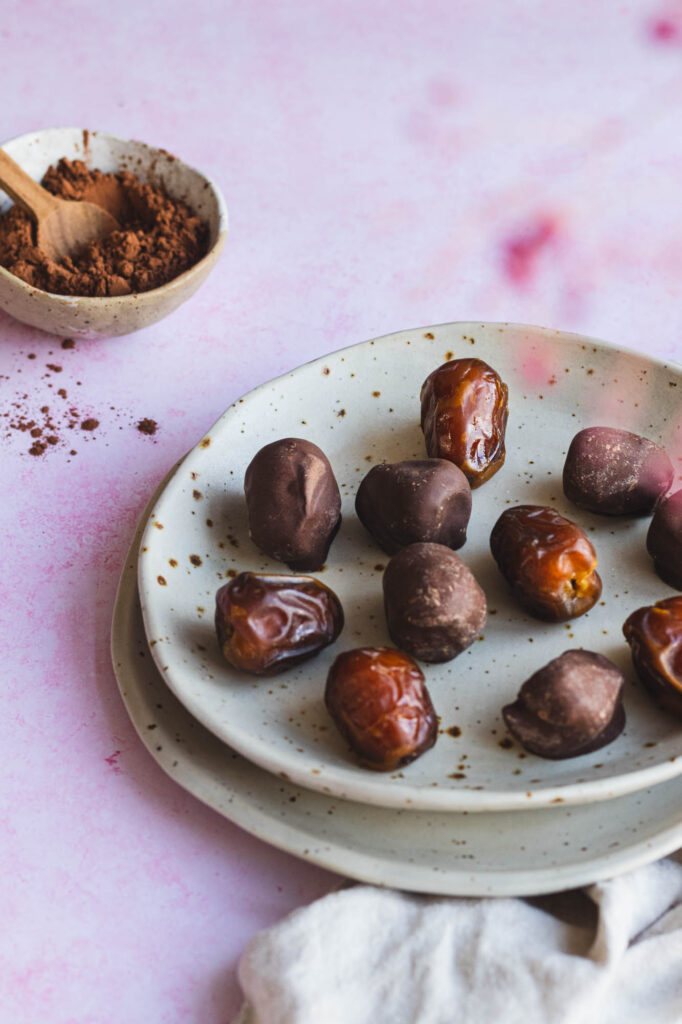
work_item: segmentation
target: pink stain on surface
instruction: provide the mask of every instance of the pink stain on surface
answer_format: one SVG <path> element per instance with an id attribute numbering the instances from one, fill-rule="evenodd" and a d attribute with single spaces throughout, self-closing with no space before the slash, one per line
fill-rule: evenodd
<path id="1" fill-rule="evenodd" d="M 682 43 L 682 22 L 680 19 L 671 17 L 659 17 L 651 20 L 647 26 L 647 32 L 650 39 L 658 43 L 667 44 L 671 43 L 678 44 Z"/>
<path id="2" fill-rule="evenodd" d="M 531 222 L 524 228 L 507 238 L 502 245 L 503 268 L 506 275 L 516 286 L 528 286 L 536 272 L 540 259 L 556 239 L 557 225 L 555 218 L 548 216 L 539 216 L 535 221 Z"/>
<path id="3" fill-rule="evenodd" d="M 429 99 L 434 106 L 449 106 L 453 104 L 457 97 L 457 91 L 453 84 L 443 79 L 433 79 L 428 86 L 428 93 Z"/>
<path id="4" fill-rule="evenodd" d="M 118 759 L 121 753 L 121 751 L 117 749 L 109 756 L 104 759 L 107 764 L 111 767 L 114 773 L 120 773 L 121 769 L 118 763 Z"/>

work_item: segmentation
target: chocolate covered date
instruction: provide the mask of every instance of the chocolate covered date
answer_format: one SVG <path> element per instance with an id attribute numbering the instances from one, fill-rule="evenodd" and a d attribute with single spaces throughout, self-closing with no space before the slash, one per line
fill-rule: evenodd
<path id="1" fill-rule="evenodd" d="M 503 707 L 503 716 L 508 729 L 529 752 L 551 759 L 560 759 L 587 754 L 613 741 L 624 728 L 625 715 L 622 703 L 623 673 L 603 655 L 583 650 L 568 650 L 537 671 L 522 685 L 516 701 Z"/>
<path id="2" fill-rule="evenodd" d="M 518 602 L 535 617 L 550 621 L 561 621 L 582 615 L 594 605 L 601 595 L 602 583 L 596 571 L 597 560 L 594 548 L 581 528 L 549 507 L 522 505 L 507 509 L 498 519 L 491 534 L 490 545 L 492 553 Z"/>
<path id="3" fill-rule="evenodd" d="M 421 388 L 421 421 L 428 456 L 447 459 L 459 467 L 467 477 L 472 488 L 478 487 L 500 469 L 505 460 L 505 432 L 508 415 L 508 389 L 495 370 L 482 360 L 474 358 L 462 358 L 445 363 L 430 374 Z"/>
<path id="4" fill-rule="evenodd" d="M 608 515 L 645 514 L 653 512 L 657 503 L 669 489 L 675 475 L 672 464 L 663 448 L 648 439 L 625 430 L 608 427 L 591 427 L 582 430 L 573 438 L 566 457 L 563 473 L 563 485 L 565 496 L 577 506 L 596 513 Z"/>
<path id="5" fill-rule="evenodd" d="M 339 527 L 341 502 L 339 489 L 328 459 L 317 446 L 306 440 L 295 438 L 284 438 L 267 445 L 258 452 L 246 470 L 244 486 L 248 513 L 250 534 L 254 542 L 264 553 L 298 571 L 315 571 L 323 566 L 331 543 Z"/>
<path id="6" fill-rule="evenodd" d="M 682 596 L 675 596 L 658 602 L 654 605 L 640 608 L 630 615 L 623 626 L 623 632 L 631 650 L 634 667 L 641 682 L 661 706 L 677 715 L 682 715 Z"/>
<path id="7" fill-rule="evenodd" d="M 434 543 L 418 543 L 403 549 L 390 560 L 383 577 L 384 604 L 389 634 L 396 645 L 413 656 L 427 662 L 444 662 L 456 657 L 474 641 L 485 625 L 487 613 L 485 594 L 469 569 L 458 555 L 449 548 Z"/>
<path id="8" fill-rule="evenodd" d="M 661 579 L 675 589 L 682 590 L 682 490 L 678 490 L 663 500 L 658 506 L 649 527 L 646 540 L 647 551 L 653 559 L 656 571 Z"/>
<path id="9" fill-rule="evenodd" d="M 359 648 L 341 653 L 335 660 L 328 674 L 325 695 L 327 709 L 340 732 L 364 764 L 377 770 L 392 771 L 412 761 L 434 745 L 437 737 L 437 720 L 422 672 L 412 659 L 402 652 L 389 648 Z"/>
<path id="10" fill-rule="evenodd" d="M 216 595 L 215 627 L 223 655 L 234 667 L 258 675 L 270 675 L 284 671 L 315 655 L 337 638 L 344 625 L 343 610 L 336 594 L 313 577 L 243 572 L 219 589 Z"/>
<path id="11" fill-rule="evenodd" d="M 402 548 L 421 541 L 434 542 L 456 549 L 465 544 L 467 527 L 471 512 L 471 489 L 465 476 L 457 466 L 445 459 L 422 459 L 375 465 L 364 478 L 358 490 L 355 505 L 359 519 L 381 547 L 389 554 L 394 554 Z"/>

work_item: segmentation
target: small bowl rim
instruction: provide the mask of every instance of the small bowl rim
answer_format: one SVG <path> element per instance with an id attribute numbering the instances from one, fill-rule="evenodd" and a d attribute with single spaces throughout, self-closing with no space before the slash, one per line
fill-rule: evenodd
<path id="1" fill-rule="evenodd" d="M 57 126 L 49 128 L 40 128 L 0 142 L 0 148 L 5 149 L 8 145 L 18 142 L 33 140 L 41 134 L 54 131 L 87 132 L 89 136 L 96 136 L 122 144 L 134 143 L 162 157 L 171 158 L 200 176 L 208 185 L 216 199 L 218 210 L 218 231 L 213 243 L 201 259 L 169 282 L 143 292 L 134 292 L 120 296 L 84 296 L 53 293 L 37 288 L 0 266 L 0 277 L 19 290 L 49 298 L 67 306 L 75 303 L 96 306 L 104 300 L 123 308 L 126 304 L 139 303 L 141 299 L 176 291 L 199 272 L 209 262 L 215 262 L 223 249 L 228 231 L 228 211 L 222 192 L 216 182 L 202 171 L 161 147 L 155 146 L 140 140 L 121 137 L 105 131 L 79 128 L 72 126 Z"/>

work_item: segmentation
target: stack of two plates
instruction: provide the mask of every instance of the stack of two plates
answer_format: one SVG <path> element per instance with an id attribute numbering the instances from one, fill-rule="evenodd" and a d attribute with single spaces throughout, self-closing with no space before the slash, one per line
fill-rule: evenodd
<path id="1" fill-rule="evenodd" d="M 113 628 L 113 659 L 124 700 L 140 736 L 165 771 L 201 800 L 250 832 L 291 853 L 354 878 L 415 891 L 465 895 L 519 895 L 560 890 L 615 875 L 682 846 L 682 723 L 661 712 L 637 684 L 620 627 L 632 610 L 673 593 L 655 574 L 644 548 L 647 520 L 602 518 L 577 511 L 563 497 L 561 474 L 565 452 L 578 429 L 595 424 L 625 427 L 672 448 L 673 402 L 682 378 L 678 369 L 574 335 L 517 325 L 455 323 L 393 334 L 325 357 L 259 388 L 234 404 L 166 480 L 145 513 L 123 574 Z M 460 552 L 487 594 L 489 614 L 483 637 L 451 663 L 423 667 L 441 728 L 435 747 L 405 769 L 388 775 L 359 767 L 323 708 L 327 669 L 341 649 L 390 643 L 383 616 L 381 574 L 388 558 L 363 530 L 354 513 L 354 495 L 364 474 L 376 463 L 425 456 L 419 418 L 419 385 L 445 359 L 476 355 L 495 367 L 510 388 L 506 466 L 475 492 L 467 543 Z M 286 568 L 262 555 L 249 540 L 243 493 L 244 468 L 264 444 L 288 435 L 316 442 L 329 457 L 342 492 L 344 519 L 321 577 L 340 597 L 347 622 L 338 642 L 310 661 L 281 675 L 259 679 L 233 670 L 222 658 L 213 628 L 215 592 L 229 576 L 244 570 L 286 573 Z M 554 763 L 528 754 L 507 735 L 500 712 L 530 674 L 563 651 L 577 646 L 605 654 L 626 672 L 626 730 L 614 743 L 590 755 Z M 551 505 L 586 528 L 597 551 L 604 588 L 601 602 L 585 616 L 567 624 L 546 624 L 530 619 L 514 603 L 488 551 L 489 532 L 503 508 L 520 503 Z"/>

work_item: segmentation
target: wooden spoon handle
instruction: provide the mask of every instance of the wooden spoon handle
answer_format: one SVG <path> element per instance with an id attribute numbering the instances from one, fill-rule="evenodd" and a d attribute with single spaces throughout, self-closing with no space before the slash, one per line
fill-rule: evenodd
<path id="1" fill-rule="evenodd" d="M 29 176 L 4 150 L 0 149 L 0 186 L 15 202 L 29 213 L 38 221 L 45 218 L 58 207 L 60 201 Z"/>

